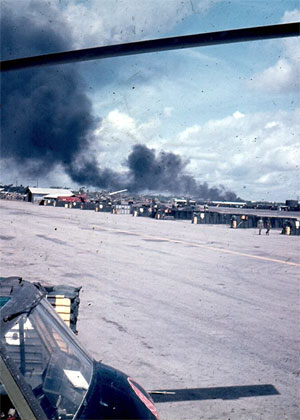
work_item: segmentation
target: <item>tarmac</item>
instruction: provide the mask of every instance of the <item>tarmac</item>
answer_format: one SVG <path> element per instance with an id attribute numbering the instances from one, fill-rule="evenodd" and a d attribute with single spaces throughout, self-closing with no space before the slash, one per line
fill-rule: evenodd
<path id="1" fill-rule="evenodd" d="M 258 235 L 257 229 L 231 229 L 225 225 L 194 225 L 187 221 L 167 221 L 70 209 L 39 206 L 24 202 L 0 200 L 1 229 L 1 276 L 20 276 L 27 280 L 38 281 L 45 284 L 82 286 L 78 328 L 78 338 L 93 357 L 124 371 L 137 380 L 145 389 L 160 392 L 152 394 L 156 402 L 161 420 L 229 420 L 300 420 L 300 335 L 299 331 L 300 311 L 299 277 L 300 269 L 300 237 L 281 235 L 279 230 L 271 230 L 270 236 Z"/>

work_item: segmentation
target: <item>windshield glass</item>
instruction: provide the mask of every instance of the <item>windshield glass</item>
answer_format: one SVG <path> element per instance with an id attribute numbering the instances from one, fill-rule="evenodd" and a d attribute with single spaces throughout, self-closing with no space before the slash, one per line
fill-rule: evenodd
<path id="1" fill-rule="evenodd" d="M 4 335 L 4 343 L 8 353 L 17 365 L 21 373 L 32 389 L 47 417 L 53 419 L 62 419 L 73 418 L 80 406 L 87 392 L 92 376 L 92 362 L 74 340 L 72 335 L 60 320 L 55 319 L 48 310 L 46 302 L 42 301 L 29 315 L 22 315 L 11 329 Z"/>

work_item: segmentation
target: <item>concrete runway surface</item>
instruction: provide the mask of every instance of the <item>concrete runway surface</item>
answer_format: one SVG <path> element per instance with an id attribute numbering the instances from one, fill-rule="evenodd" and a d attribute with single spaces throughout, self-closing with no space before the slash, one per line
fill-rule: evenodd
<path id="1" fill-rule="evenodd" d="M 80 340 L 95 358 L 122 370 L 131 375 L 148 390 L 169 391 L 154 396 L 162 420 L 204 419 L 231 420 L 300 420 L 300 404 L 299 325 L 300 317 L 299 298 L 300 246 L 299 237 L 284 236 L 273 230 L 269 236 L 257 234 L 257 230 L 233 230 L 223 225 L 194 225 L 186 221 L 165 221 L 96 212 L 38 206 L 28 203 L 1 200 L 1 276 L 20 276 L 27 280 L 53 284 L 83 285 L 78 326 Z"/>

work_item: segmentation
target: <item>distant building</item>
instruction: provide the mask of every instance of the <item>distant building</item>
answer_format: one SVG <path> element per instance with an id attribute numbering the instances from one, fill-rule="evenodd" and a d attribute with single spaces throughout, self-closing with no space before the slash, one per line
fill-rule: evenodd
<path id="1" fill-rule="evenodd" d="M 74 195 L 72 191 L 67 189 L 42 188 L 28 187 L 26 192 L 27 196 L 27 201 L 34 203 L 38 203 L 46 196 L 53 198 L 56 198 L 61 196 L 65 197 L 69 197 Z"/>
<path id="2" fill-rule="evenodd" d="M 233 207 L 240 208 L 245 207 L 247 203 L 245 202 L 239 202 L 221 201 L 211 201 L 207 204 L 218 207 Z"/>

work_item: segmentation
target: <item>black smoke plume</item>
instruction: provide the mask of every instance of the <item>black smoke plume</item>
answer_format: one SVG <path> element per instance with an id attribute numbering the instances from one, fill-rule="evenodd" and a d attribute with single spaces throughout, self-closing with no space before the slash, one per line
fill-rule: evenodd
<path id="1" fill-rule="evenodd" d="M 129 169 L 129 181 L 128 188 L 132 191 L 141 191 L 145 190 L 154 191 L 161 191 L 167 193 L 173 193 L 192 196 L 197 198 L 234 201 L 238 199 L 234 193 L 226 190 L 222 186 L 219 188 L 209 188 L 206 183 L 198 183 L 193 176 L 185 173 L 185 168 L 189 161 L 183 161 L 180 156 L 173 153 L 162 152 L 156 156 L 155 151 L 146 147 L 145 145 L 135 145 L 127 160 L 126 165 Z"/>
<path id="2" fill-rule="evenodd" d="M 11 159 L 26 174 L 43 176 L 60 164 L 68 171 L 77 155 L 88 147 L 88 140 L 95 123 L 91 110 L 91 104 L 85 92 L 85 87 L 77 70 L 72 66 L 65 66 L 49 67 L 4 73 L 1 79 L 2 108 L 1 125 L 2 130 L 1 157 Z M 17 16 L 14 12 L 3 6 L 1 16 L 1 28 L 2 60 L 64 50 L 70 48 L 71 41 L 67 33 L 38 23 L 28 17 Z"/>
<path id="3" fill-rule="evenodd" d="M 57 166 L 61 166 L 74 182 L 99 188 L 112 189 L 128 188 L 132 192 L 150 191 L 192 195 L 203 198 L 236 200 L 236 195 L 221 188 L 210 188 L 205 184 L 198 184 L 192 176 L 185 174 L 186 162 L 179 156 L 172 153 L 160 153 L 157 157 L 154 151 L 143 145 L 135 145 L 126 162 L 126 169 L 124 173 L 118 173 L 110 169 L 100 168 L 95 158 L 91 157 L 90 147 L 93 140 L 93 131 L 98 121 L 93 115 L 90 101 L 86 93 L 86 88 L 77 67 L 70 65 L 55 66 L 3 73 L 1 80 L 2 107 L 1 124 L 2 131 L 1 148 L 1 159 L 10 159 L 21 174 L 42 177 L 55 170 Z M 35 7 L 35 13 L 21 14 L 16 11 L 17 1 L 14 9 L 6 7 L 6 3 L 1 7 L 1 30 L 2 60 L 72 49 L 72 41 L 65 25 L 51 24 L 51 14 L 55 13 L 47 3 L 37 1 L 30 4 Z M 36 18 L 38 10 L 44 18 L 40 22 Z M 50 17 L 45 24 L 45 16 Z"/>

